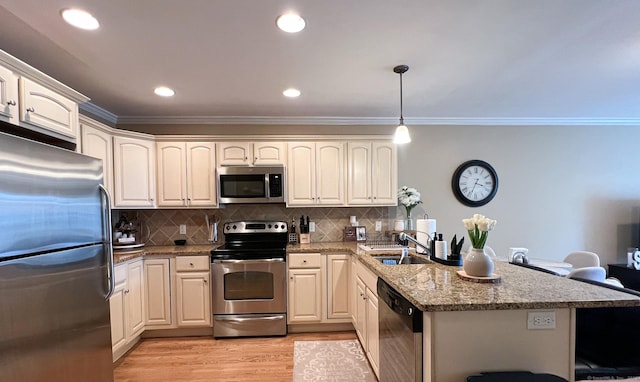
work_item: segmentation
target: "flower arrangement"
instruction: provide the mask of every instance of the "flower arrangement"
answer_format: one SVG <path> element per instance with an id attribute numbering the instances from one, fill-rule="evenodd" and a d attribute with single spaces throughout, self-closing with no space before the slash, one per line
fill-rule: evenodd
<path id="1" fill-rule="evenodd" d="M 496 226 L 497 221 L 491 219 L 479 214 L 474 214 L 471 218 L 463 219 L 462 221 L 465 227 L 468 232 L 471 242 L 473 249 L 483 249 L 488 237 L 488 232 L 492 230 Z"/>
<path id="2" fill-rule="evenodd" d="M 406 210 L 407 218 L 410 219 L 411 215 L 411 210 L 418 205 L 422 203 L 421 199 L 421 195 L 419 191 L 415 188 L 404 186 L 399 189 L 398 194 L 398 199 L 399 203 L 403 205 Z"/>

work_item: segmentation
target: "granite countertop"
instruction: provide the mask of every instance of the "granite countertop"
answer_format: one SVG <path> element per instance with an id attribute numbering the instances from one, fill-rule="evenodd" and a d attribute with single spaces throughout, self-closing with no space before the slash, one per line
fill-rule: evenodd
<path id="1" fill-rule="evenodd" d="M 502 262 L 496 262 L 494 272 L 502 278 L 499 284 L 477 283 L 463 280 L 455 273 L 463 267 L 448 266 L 435 263 L 394 266 L 384 265 L 371 257 L 374 252 L 365 252 L 352 242 L 338 242 L 334 243 L 314 243 L 288 246 L 287 253 L 304 252 L 349 252 L 359 257 L 363 264 L 389 284 L 422 311 L 504 310 L 509 309 L 547 309 L 577 307 L 640 306 L 640 298 L 632 295 Z"/>
<path id="2" fill-rule="evenodd" d="M 211 250 L 217 248 L 220 244 L 208 244 L 206 245 L 196 245 L 174 246 L 146 246 L 139 249 L 128 251 L 114 251 L 114 261 L 116 264 L 128 261 L 136 258 L 163 255 L 171 255 L 175 256 L 188 255 L 209 255 Z"/>

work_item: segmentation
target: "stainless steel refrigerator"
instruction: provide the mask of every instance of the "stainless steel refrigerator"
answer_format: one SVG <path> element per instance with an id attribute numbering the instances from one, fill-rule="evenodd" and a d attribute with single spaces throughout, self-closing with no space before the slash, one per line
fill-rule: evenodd
<path id="1" fill-rule="evenodd" d="M 113 255 L 111 247 L 109 197 L 100 185 L 102 181 L 102 164 L 99 160 L 55 147 L 0 133 L 0 381 L 28 382 L 33 381 L 113 381 L 109 308 L 108 298 L 113 289 Z"/>

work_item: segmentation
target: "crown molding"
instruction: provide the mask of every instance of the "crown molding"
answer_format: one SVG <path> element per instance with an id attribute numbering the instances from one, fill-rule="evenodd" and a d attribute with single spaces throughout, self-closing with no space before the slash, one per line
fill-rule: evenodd
<path id="1" fill-rule="evenodd" d="M 205 125 L 334 125 L 396 125 L 398 121 L 396 117 L 390 118 L 329 117 L 291 117 L 281 116 L 277 117 L 263 116 L 245 117 L 223 116 L 188 116 L 184 117 L 134 116 L 123 116 L 116 119 L 118 124 L 176 125 L 188 125 L 192 124 Z M 482 117 L 478 118 L 435 117 L 433 118 L 405 118 L 405 122 L 409 127 L 419 125 L 448 125 L 515 126 L 640 126 L 640 118 L 486 118 Z"/>
<path id="2" fill-rule="evenodd" d="M 90 102 L 86 102 L 79 105 L 79 111 L 83 114 L 87 115 L 90 117 L 95 117 L 101 120 L 114 126 L 120 121 L 117 115 L 106 110 Z"/>

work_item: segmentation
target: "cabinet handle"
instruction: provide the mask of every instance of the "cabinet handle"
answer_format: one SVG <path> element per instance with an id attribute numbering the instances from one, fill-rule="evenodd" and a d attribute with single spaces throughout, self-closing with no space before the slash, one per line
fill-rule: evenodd
<path id="1" fill-rule="evenodd" d="M 129 289 L 127 289 L 123 292 L 126 294 L 128 294 L 130 292 Z"/>
<path id="2" fill-rule="evenodd" d="M 248 157 L 245 157 L 244 160 L 247 161 L 248 159 Z"/>
<path id="3" fill-rule="evenodd" d="M 293 280 L 295 278 L 292 276 L 290 276 L 290 279 Z"/>
<path id="4" fill-rule="evenodd" d="M 307 260 L 303 260 L 303 263 L 307 263 Z"/>
<path id="5" fill-rule="evenodd" d="M 189 263 L 192 268 L 194 265 L 193 263 Z"/>
<path id="6" fill-rule="evenodd" d="M 28 112 L 34 112 L 35 110 L 33 107 L 29 107 L 25 110 Z"/>
<path id="7" fill-rule="evenodd" d="M 11 106 L 15 106 L 16 105 L 16 101 L 14 100 L 9 100 L 7 103 L 7 105 Z"/>
<path id="8" fill-rule="evenodd" d="M 207 284 L 207 280 L 205 280 L 207 279 L 203 280 L 204 284 Z"/>

